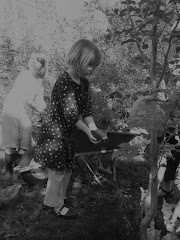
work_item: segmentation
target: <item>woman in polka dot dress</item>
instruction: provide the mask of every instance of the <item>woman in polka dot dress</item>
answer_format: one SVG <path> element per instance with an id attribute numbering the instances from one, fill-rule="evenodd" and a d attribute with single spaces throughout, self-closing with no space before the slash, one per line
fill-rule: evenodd
<path id="1" fill-rule="evenodd" d="M 88 79 L 92 74 L 97 66 L 101 65 L 102 56 L 100 51 L 94 43 L 86 39 L 81 39 L 72 46 L 67 57 L 67 63 L 69 66 L 68 70 L 59 76 L 53 88 L 51 98 L 51 103 L 46 116 L 42 125 L 40 134 L 35 151 L 35 155 L 34 159 L 35 161 L 48 169 L 48 180 L 44 202 L 44 206 L 53 207 L 57 215 L 67 218 L 77 216 L 77 210 L 72 208 L 68 208 L 64 206 L 64 200 L 67 188 L 71 175 L 75 153 L 75 146 L 76 132 L 77 128 L 85 132 L 89 138 L 94 143 L 96 143 L 96 138 L 92 135 L 91 130 L 96 130 L 97 128 L 92 117 L 92 113 L 91 100 L 89 92 L 89 84 Z M 85 119 L 85 123 L 79 119 Z"/>

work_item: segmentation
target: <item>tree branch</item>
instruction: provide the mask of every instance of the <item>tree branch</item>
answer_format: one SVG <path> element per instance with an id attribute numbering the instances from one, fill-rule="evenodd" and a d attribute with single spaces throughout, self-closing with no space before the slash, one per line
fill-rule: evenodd
<path id="1" fill-rule="evenodd" d="M 28 3 L 24 2 L 20 0 L 15 0 L 29 6 L 36 9 L 41 10 L 43 9 L 36 7 L 35 6 Z"/>
<path id="2" fill-rule="evenodd" d="M 134 32 L 133 36 L 135 41 L 136 41 L 137 46 L 143 60 L 145 64 L 147 69 L 149 70 L 149 63 L 141 47 L 140 43 L 137 38 L 136 33 Z M 134 30 L 135 31 L 136 27 L 133 21 L 130 13 L 128 0 L 126 0 L 127 6 L 127 11 L 128 15 L 131 25 Z"/>
<path id="3" fill-rule="evenodd" d="M 157 82 L 157 88 L 159 87 L 160 83 L 162 80 L 164 76 L 167 64 L 168 57 L 170 49 L 172 45 L 171 43 L 172 39 L 172 35 L 175 31 L 180 21 L 180 15 L 171 33 L 171 35 L 169 39 L 168 48 L 165 54 L 164 60 L 163 69 L 162 73 L 158 81 Z"/>

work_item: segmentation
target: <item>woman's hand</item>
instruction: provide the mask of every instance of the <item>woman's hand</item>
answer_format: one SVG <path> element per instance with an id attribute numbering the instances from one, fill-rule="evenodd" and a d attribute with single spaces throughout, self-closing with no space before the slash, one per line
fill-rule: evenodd
<path id="1" fill-rule="evenodd" d="M 96 144 L 96 143 L 100 142 L 96 139 L 97 138 L 93 136 L 90 128 L 80 120 L 78 120 L 78 121 L 75 125 L 76 127 L 86 133 L 90 141 Z"/>
<path id="2" fill-rule="evenodd" d="M 91 131 L 93 136 L 98 140 L 103 140 L 107 139 L 107 133 L 101 129 L 97 128 L 99 129 L 93 130 Z"/>
<path id="3" fill-rule="evenodd" d="M 87 134 L 89 138 L 89 139 L 92 143 L 97 144 L 99 142 L 92 134 L 91 130 L 89 129 L 88 133 Z"/>

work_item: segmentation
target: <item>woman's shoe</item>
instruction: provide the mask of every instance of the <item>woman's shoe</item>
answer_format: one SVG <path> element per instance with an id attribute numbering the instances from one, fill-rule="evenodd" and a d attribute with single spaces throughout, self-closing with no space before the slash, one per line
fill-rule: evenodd
<path id="1" fill-rule="evenodd" d="M 59 216 L 66 219 L 70 219 L 75 218 L 78 214 L 78 213 L 77 209 L 73 208 L 68 208 L 64 206 L 63 206 L 56 212 L 57 216 Z"/>

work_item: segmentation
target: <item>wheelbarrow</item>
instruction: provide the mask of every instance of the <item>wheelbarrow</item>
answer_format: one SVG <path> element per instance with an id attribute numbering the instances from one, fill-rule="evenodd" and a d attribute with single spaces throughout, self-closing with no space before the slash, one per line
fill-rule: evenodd
<path id="1" fill-rule="evenodd" d="M 77 162 L 77 158 L 82 156 L 94 154 L 102 154 L 111 153 L 117 151 L 121 148 L 120 144 L 129 142 L 135 137 L 139 135 L 140 134 L 127 132 L 108 132 L 107 135 L 107 140 L 105 141 L 100 141 L 99 143 L 95 144 L 90 141 L 88 137 L 83 131 L 79 130 L 78 130 L 76 142 L 75 159 L 76 162 L 78 166 L 82 169 L 78 161 Z M 28 183 L 28 185 L 32 186 L 36 184 L 41 184 L 47 181 L 48 175 L 48 174 L 47 170 L 42 168 L 39 164 L 35 163 L 33 159 L 34 155 L 35 147 L 31 147 L 23 156 L 19 164 L 14 170 L 19 172 L 20 176 L 22 177 L 24 181 Z"/>

